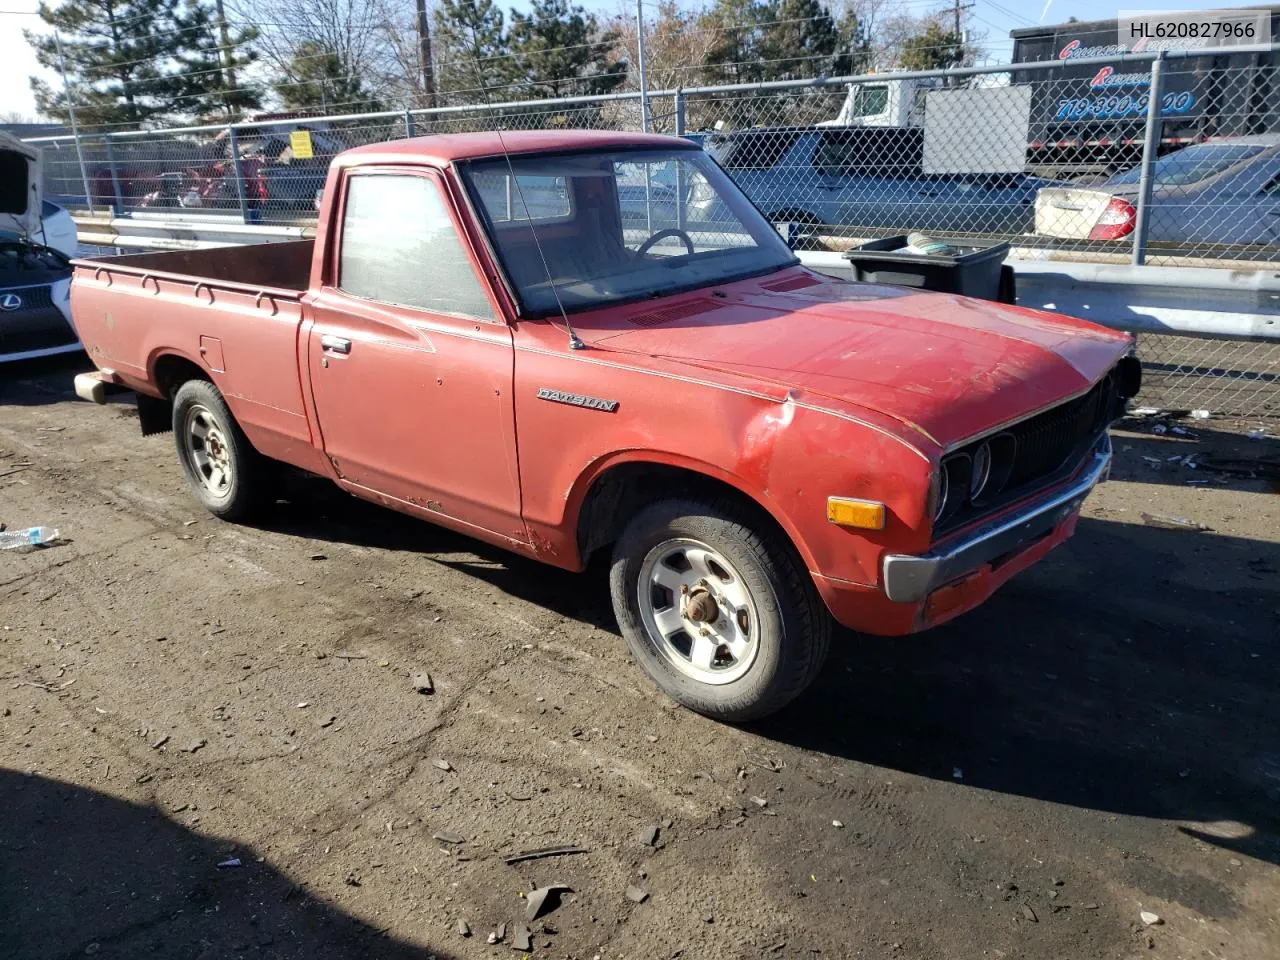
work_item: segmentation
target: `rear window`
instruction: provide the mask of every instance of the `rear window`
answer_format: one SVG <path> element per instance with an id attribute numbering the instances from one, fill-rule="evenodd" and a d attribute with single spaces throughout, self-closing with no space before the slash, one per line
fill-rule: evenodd
<path id="1" fill-rule="evenodd" d="M 486 213 L 492 223 L 503 223 L 515 221 L 541 221 L 565 219 L 572 215 L 572 205 L 565 177 L 518 175 L 513 178 L 509 171 L 487 171 L 474 175 L 472 181 Z"/>

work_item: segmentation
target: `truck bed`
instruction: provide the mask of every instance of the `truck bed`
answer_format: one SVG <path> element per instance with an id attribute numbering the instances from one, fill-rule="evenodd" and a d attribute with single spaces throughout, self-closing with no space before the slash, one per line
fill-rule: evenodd
<path id="1" fill-rule="evenodd" d="M 300 386 L 298 337 L 303 315 L 302 297 L 308 286 L 313 240 L 284 243 L 131 255 L 93 260 L 76 260 L 71 289 L 72 321 L 88 354 L 113 382 L 155 397 L 165 397 L 173 386 L 175 364 L 198 368 L 220 391 L 253 445 L 266 455 L 295 462 L 314 452 Z"/>
<path id="2" fill-rule="evenodd" d="M 116 271 L 125 271 L 210 282 L 225 285 L 302 293 L 308 286 L 314 240 L 308 240 L 191 250 L 152 252 L 81 261 L 76 263 Z"/>

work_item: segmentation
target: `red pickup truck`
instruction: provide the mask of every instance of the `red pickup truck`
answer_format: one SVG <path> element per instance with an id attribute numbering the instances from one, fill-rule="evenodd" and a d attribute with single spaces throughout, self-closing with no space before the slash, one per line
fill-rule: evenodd
<path id="1" fill-rule="evenodd" d="M 71 296 L 75 328 L 99 371 L 77 379 L 77 394 L 100 402 L 109 384 L 135 390 L 144 433 L 173 429 L 181 465 L 197 498 L 214 514 L 232 521 L 269 504 L 272 460 L 328 477 L 348 492 L 563 568 L 580 571 L 598 550 L 611 552 L 611 600 L 635 658 L 669 695 L 696 711 L 735 722 L 768 714 L 795 697 L 819 672 L 835 621 L 867 634 L 902 635 L 933 626 L 969 609 L 1072 534 L 1082 501 L 1110 467 L 1109 427 L 1140 378 L 1128 337 L 1079 321 L 989 302 L 834 279 L 808 270 L 711 157 L 684 140 L 616 132 L 513 132 L 431 137 L 359 148 L 337 157 L 329 173 L 315 241 L 77 261 Z"/>

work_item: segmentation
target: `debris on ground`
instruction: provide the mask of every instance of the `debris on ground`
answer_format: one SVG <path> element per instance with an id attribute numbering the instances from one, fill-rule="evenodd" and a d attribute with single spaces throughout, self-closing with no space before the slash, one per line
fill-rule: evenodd
<path id="1" fill-rule="evenodd" d="M 182 748 L 184 752 L 193 754 L 208 745 L 206 739 L 198 739 L 192 741 Z"/>
<path id="2" fill-rule="evenodd" d="M 427 673 L 418 673 L 412 679 L 412 685 L 414 692 L 425 695 L 434 694 L 434 689 L 433 682 L 431 676 Z"/>
<path id="3" fill-rule="evenodd" d="M 1280 480 L 1280 458 L 1251 458 L 1205 457 L 1197 460 L 1197 466 L 1205 470 L 1252 479 L 1265 479 Z"/>
<path id="4" fill-rule="evenodd" d="M 1160 529 L 1177 530 L 1184 530 L 1198 532 L 1212 532 L 1212 527 L 1185 518 L 1160 516 L 1142 512 L 1141 517 L 1144 525 Z"/>
<path id="5" fill-rule="evenodd" d="M 510 948 L 515 951 L 522 951 L 526 952 L 532 950 L 532 932 L 528 926 L 524 925 L 519 925 L 513 930 Z"/>
<path id="6" fill-rule="evenodd" d="M 837 819 L 832 819 L 832 826 L 836 828 L 844 828 L 844 823 Z"/>
<path id="7" fill-rule="evenodd" d="M 1163 924 L 1163 919 L 1156 913 L 1148 911 L 1140 911 L 1140 918 L 1142 923 L 1148 926 L 1159 925 Z"/>
<path id="8" fill-rule="evenodd" d="M 660 834 L 660 827 L 657 825 L 653 825 L 642 830 L 638 836 L 638 839 L 641 845 L 653 847 L 656 844 Z"/>
<path id="9" fill-rule="evenodd" d="M 783 760 L 747 753 L 745 756 L 746 761 L 751 765 L 770 772 L 779 772 L 784 769 L 785 765 Z"/>
<path id="10" fill-rule="evenodd" d="M 166 734 L 151 743 L 151 749 L 158 749 L 164 746 L 172 738 Z"/>
<path id="11" fill-rule="evenodd" d="M 490 933 L 487 938 L 487 942 L 490 944 L 497 944 L 505 939 L 506 931 L 506 924 L 504 923 L 498 926 L 497 930 Z"/>
<path id="12" fill-rule="evenodd" d="M 464 838 L 460 835 L 450 832 L 441 831 L 432 834 L 432 838 L 443 843 L 452 845 L 464 843 Z"/>
<path id="13" fill-rule="evenodd" d="M 448 760 L 441 759 L 437 759 L 433 761 L 433 766 L 444 772 L 449 772 L 454 769 Z"/>
<path id="14" fill-rule="evenodd" d="M 559 904 L 560 894 L 567 892 L 572 892 L 572 888 L 564 884 L 555 883 L 531 890 L 527 897 L 526 918 L 530 923 L 545 913 L 553 911 Z"/>
<path id="15" fill-rule="evenodd" d="M 58 529 L 45 526 L 38 526 L 20 530 L 7 530 L 0 532 L 0 550 L 5 550 L 25 548 L 35 548 L 49 545 L 59 540 L 60 536 Z"/>
<path id="16" fill-rule="evenodd" d="M 761 808 L 767 807 L 768 803 L 767 799 L 757 796 L 751 796 L 750 799 L 755 805 Z"/>
<path id="17" fill-rule="evenodd" d="M 556 856 L 588 853 L 587 849 L 582 847 L 569 845 L 561 845 L 524 851 L 504 858 L 508 865 L 526 861 Z"/>
<path id="18" fill-rule="evenodd" d="M 1190 418 L 1198 420 L 1207 420 L 1211 418 L 1211 412 L 1206 409 L 1195 409 L 1190 412 Z"/>
<path id="19" fill-rule="evenodd" d="M 625 893 L 626 898 L 632 902 L 638 904 L 645 902 L 648 898 L 648 893 L 640 888 L 635 886 L 627 886 Z"/>
<path id="20" fill-rule="evenodd" d="M 242 866 L 242 860 L 238 857 L 230 857 L 217 863 L 217 868 L 221 869 L 238 868 Z"/>
<path id="21" fill-rule="evenodd" d="M 465 938 L 470 937 L 472 932 L 468 923 L 464 918 L 460 918 L 456 921 L 455 928 L 456 932 L 461 936 Z"/>
<path id="22" fill-rule="evenodd" d="M 1021 913 L 1024 919 L 1030 922 L 1038 922 L 1038 916 L 1030 905 L 1024 902 L 1021 907 Z"/>

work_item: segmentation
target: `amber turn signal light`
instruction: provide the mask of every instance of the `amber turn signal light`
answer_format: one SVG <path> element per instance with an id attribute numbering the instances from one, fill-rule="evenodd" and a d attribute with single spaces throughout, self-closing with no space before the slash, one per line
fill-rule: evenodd
<path id="1" fill-rule="evenodd" d="M 882 503 L 875 501 L 842 497 L 829 497 L 827 504 L 827 516 L 829 521 L 840 526 L 864 529 L 883 529 L 885 525 L 885 508 Z"/>

